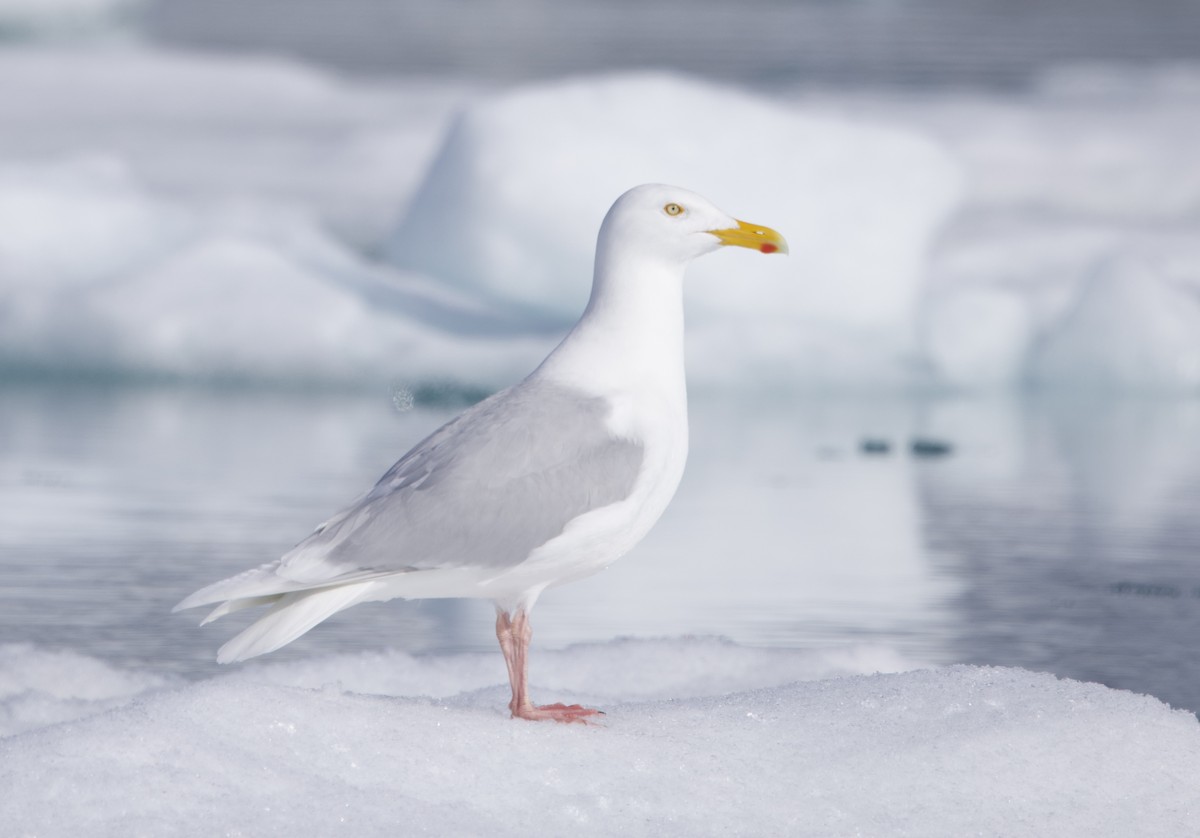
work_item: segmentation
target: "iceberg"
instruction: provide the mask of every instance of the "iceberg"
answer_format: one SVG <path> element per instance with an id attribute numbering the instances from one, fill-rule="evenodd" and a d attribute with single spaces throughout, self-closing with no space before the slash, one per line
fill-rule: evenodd
<path id="1" fill-rule="evenodd" d="M 1030 373 L 1033 382 L 1042 386 L 1084 388 L 1139 393 L 1200 391 L 1200 289 L 1174 283 L 1143 262 L 1126 259 L 1101 264 L 1079 290 L 1078 296 L 1055 330 L 1034 347 Z"/>
<path id="2" fill-rule="evenodd" d="M 964 167 L 967 187 L 960 210 L 942 231 L 932 253 L 917 324 L 922 352 L 936 387 L 967 391 L 1057 389 L 1115 394 L 1193 394 L 1199 391 L 1192 367 L 1200 342 L 1193 315 L 1200 292 L 1200 236 L 1195 211 L 1200 205 L 1200 173 L 1194 151 L 1200 126 L 1195 67 L 1166 66 L 1141 70 L 1095 67 L 1051 72 L 1036 89 L 1017 97 L 944 98 L 897 109 L 884 105 L 887 114 L 944 140 Z"/>
<path id="3" fill-rule="evenodd" d="M 780 264 L 755 266 L 753 280 L 734 278 L 747 270 L 727 256 L 696 265 L 688 272 L 689 341 L 700 361 L 690 366 L 693 380 L 842 381 L 874 376 L 896 383 L 909 375 L 899 359 L 912 348 L 911 323 L 923 279 L 925 256 L 936 230 L 957 203 L 959 168 L 939 145 L 911 132 L 826 116 L 813 116 L 783 102 L 676 76 L 649 74 L 571 80 L 524 88 L 475 102 L 458 115 L 389 248 L 394 262 L 548 323 L 568 326 L 587 300 L 595 233 L 610 202 L 630 184 L 654 181 L 687 185 L 734 211 L 776 227 L 790 239 L 792 256 Z"/>
<path id="4" fill-rule="evenodd" d="M 675 181 L 789 236 L 791 257 L 749 265 L 726 253 L 694 266 L 687 291 L 689 376 L 695 386 L 832 391 L 1007 391 L 1065 387 L 1117 392 L 1196 393 L 1194 305 L 1200 278 L 1194 211 L 1200 199 L 1194 156 L 1196 72 L 1181 69 L 1125 80 L 1063 73 L 1028 93 L 924 96 L 796 92 L 769 96 L 665 73 L 604 75 L 490 90 L 437 79 L 363 83 L 280 60 L 185 55 L 139 47 L 74 50 L 25 45 L 0 52 L 0 106 L 7 119 L 0 145 L 0 367 L 6 375 L 68 374 L 361 387 L 446 381 L 481 392 L 508 384 L 536 363 L 577 316 L 588 295 L 595 230 L 612 199 L 637 181 Z M 249 339 L 248 306 L 265 307 L 259 340 Z"/>
<path id="5" fill-rule="evenodd" d="M 346 387 L 378 385 L 389 380 L 416 382 L 462 380 L 475 385 L 492 385 L 539 361 L 549 341 L 545 335 L 518 333 L 471 301 L 420 277 L 370 265 L 319 227 L 307 213 L 269 202 L 181 204 L 142 185 L 119 159 L 92 157 L 0 169 L 0 268 L 0 365 L 18 374 L 97 374 L 135 379 L 313 383 Z"/>

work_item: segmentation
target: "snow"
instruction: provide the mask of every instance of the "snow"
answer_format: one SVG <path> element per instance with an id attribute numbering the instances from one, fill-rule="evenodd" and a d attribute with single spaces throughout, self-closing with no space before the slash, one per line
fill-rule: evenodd
<path id="1" fill-rule="evenodd" d="M 150 672 L 124 671 L 100 660 L 68 650 L 44 650 L 30 644 L 0 644 L 0 737 L 43 728 L 126 704 L 134 697 L 147 691 L 161 688 L 172 682 L 169 678 Z"/>
<path id="2" fill-rule="evenodd" d="M 886 674 L 854 674 L 898 664 L 878 650 L 857 656 L 744 648 L 715 640 L 621 641 L 534 654 L 534 686 L 541 695 L 600 704 L 607 712 L 600 727 L 518 723 L 506 718 L 499 654 L 417 657 L 391 652 L 338 656 L 295 664 L 262 664 L 186 685 L 157 683 L 140 672 L 103 669 L 110 694 L 128 694 L 117 708 L 97 694 L 94 715 L 33 728 L 0 739 L 0 815 L 13 835 L 215 834 L 417 834 L 888 834 L 1049 834 L 1079 836 L 1187 834 L 1200 808 L 1200 734 L 1194 715 L 1170 709 L 1153 698 L 1015 669 L 960 667 Z M 83 661 L 30 647 L 6 647 L 0 661 L 1 704 L 62 701 Z M 46 697 L 46 672 L 57 668 L 63 684 Z"/>

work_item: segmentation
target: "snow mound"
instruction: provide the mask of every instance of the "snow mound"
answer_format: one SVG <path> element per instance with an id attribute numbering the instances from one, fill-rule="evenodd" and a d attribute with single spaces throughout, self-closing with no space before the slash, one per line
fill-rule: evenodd
<path id="1" fill-rule="evenodd" d="M 688 272 L 689 340 L 695 349 L 692 376 L 732 379 L 754 369 L 754 377 L 839 379 L 852 367 L 858 379 L 874 371 L 894 379 L 902 374 L 899 358 L 909 347 L 911 324 L 930 238 L 958 198 L 958 169 L 938 146 L 914 133 L 804 114 L 800 110 L 738 91 L 666 75 L 638 75 L 585 79 L 525 88 L 471 105 L 456 120 L 396 235 L 391 251 L 397 263 L 559 325 L 570 323 L 587 301 L 596 231 L 611 202 L 630 186 L 644 182 L 674 183 L 700 192 L 731 213 L 778 228 L 789 240 L 792 256 L 746 264 L 747 254 L 721 253 L 698 261 Z"/>
<path id="2" fill-rule="evenodd" d="M 806 653 L 751 650 L 706 641 L 618 642 L 535 658 L 535 692 L 550 693 L 539 681 L 569 674 L 584 691 L 553 696 L 588 701 L 602 697 L 607 714 L 597 728 L 523 723 L 506 719 L 496 654 L 419 659 L 384 655 L 332 658 L 306 665 L 249 667 L 236 674 L 179 688 L 146 692 L 118 710 L 0 739 L 0 817 L 15 834 L 65 835 L 327 834 L 337 830 L 363 835 L 428 832 L 436 834 L 916 834 L 934 836 L 1031 833 L 1079 836 L 1188 833 L 1200 802 L 1200 731 L 1195 718 L 1152 698 L 1020 670 L 966 667 L 786 683 L 771 663 L 794 670 Z M 633 659 L 635 677 L 619 677 L 626 659 Z M 392 695 L 364 694 L 359 687 L 395 689 Z M 702 668 L 688 660 L 694 651 L 706 659 Z M 757 677 L 771 686 L 748 688 Z M 573 671 L 559 668 L 569 654 Z"/>
<path id="3" fill-rule="evenodd" d="M 170 679 L 151 673 L 124 671 L 96 659 L 65 650 L 46 651 L 27 644 L 0 644 L 0 737 L 6 736 L 86 716 L 124 704 L 142 692 L 162 688 L 173 683 Z"/>

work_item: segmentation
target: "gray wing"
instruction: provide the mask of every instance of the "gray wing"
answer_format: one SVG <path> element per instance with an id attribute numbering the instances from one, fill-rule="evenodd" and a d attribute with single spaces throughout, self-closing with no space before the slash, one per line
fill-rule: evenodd
<path id="1" fill-rule="evenodd" d="M 472 407 L 421 442 L 392 467 L 369 493 L 320 527 L 279 561 L 275 574 L 304 585 L 438 567 L 467 566 L 505 568 L 519 563 L 538 547 L 561 533 L 568 523 L 579 515 L 629 497 L 642 464 L 644 451 L 639 443 L 612 437 L 606 426 L 608 402 L 559 385 L 527 380 Z"/>

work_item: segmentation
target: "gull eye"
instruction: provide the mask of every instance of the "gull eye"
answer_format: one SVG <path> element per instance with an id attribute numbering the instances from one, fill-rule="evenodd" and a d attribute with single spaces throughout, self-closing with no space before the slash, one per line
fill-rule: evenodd
<path id="1" fill-rule="evenodd" d="M 664 212 L 670 216 L 680 216 L 684 211 L 681 205 L 672 202 L 667 204 L 663 208 Z"/>

